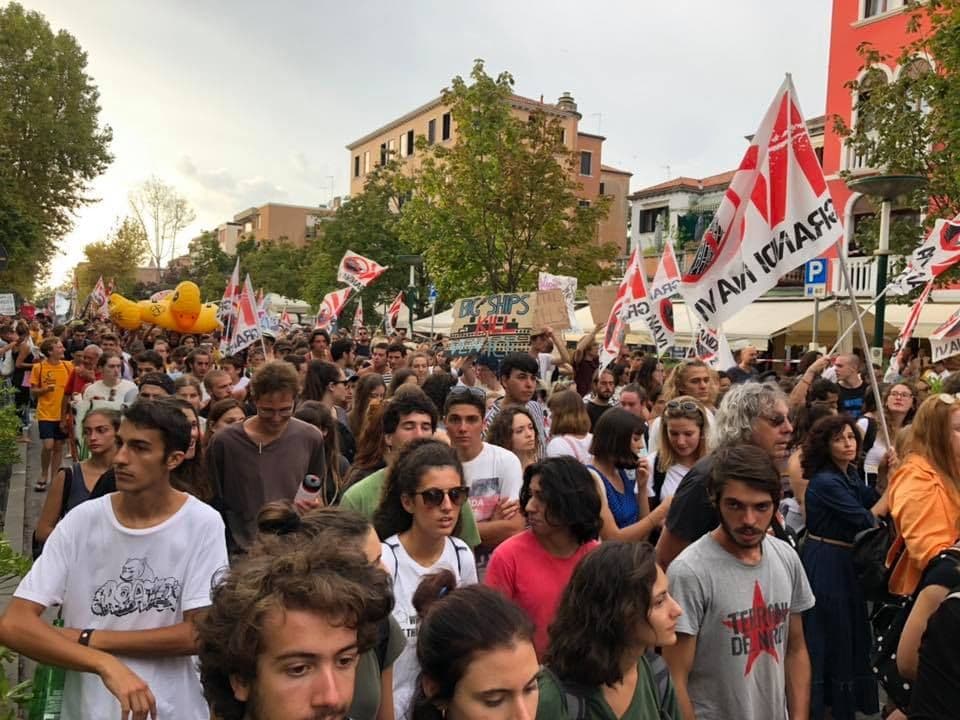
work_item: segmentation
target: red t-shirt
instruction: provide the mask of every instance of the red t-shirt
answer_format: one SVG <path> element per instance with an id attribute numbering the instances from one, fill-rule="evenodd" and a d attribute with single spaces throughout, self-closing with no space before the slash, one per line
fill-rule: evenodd
<path id="1" fill-rule="evenodd" d="M 598 545 L 597 540 L 583 544 L 571 557 L 562 558 L 549 554 L 542 546 L 530 529 L 506 540 L 494 550 L 484 580 L 485 584 L 499 590 L 525 610 L 535 624 L 534 643 L 538 656 L 542 658 L 548 646 L 548 626 L 553 620 L 563 591 L 580 559 Z"/>
<path id="2" fill-rule="evenodd" d="M 66 386 L 65 392 L 68 397 L 74 394 L 82 394 L 86 386 L 90 384 L 92 381 L 84 379 L 78 375 L 75 368 L 71 373 Z M 98 380 L 99 378 L 99 374 L 95 374 Z"/>

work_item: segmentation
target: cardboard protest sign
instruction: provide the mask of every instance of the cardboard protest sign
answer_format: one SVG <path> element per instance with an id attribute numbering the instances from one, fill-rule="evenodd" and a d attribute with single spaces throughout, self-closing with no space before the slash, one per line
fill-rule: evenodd
<path id="1" fill-rule="evenodd" d="M 612 285 L 594 286 L 588 286 L 587 291 L 587 296 L 592 319 L 595 325 L 599 325 L 606 322 L 616 301 L 619 288 L 619 285 Z"/>
<path id="2" fill-rule="evenodd" d="M 575 298 L 578 285 L 578 281 L 576 277 L 552 275 L 551 273 L 540 272 L 538 278 L 538 290 L 544 291 L 556 289 L 562 292 L 568 315 L 569 329 L 575 332 L 580 332 L 575 315 Z"/>
<path id="3" fill-rule="evenodd" d="M 551 291 L 506 293 L 458 299 L 453 305 L 449 352 L 451 356 L 475 355 L 481 358 L 497 361 L 510 352 L 526 352 L 529 348 L 531 334 L 548 324 L 555 329 L 566 329 L 568 325 L 567 311 L 562 292 L 558 290 Z"/>

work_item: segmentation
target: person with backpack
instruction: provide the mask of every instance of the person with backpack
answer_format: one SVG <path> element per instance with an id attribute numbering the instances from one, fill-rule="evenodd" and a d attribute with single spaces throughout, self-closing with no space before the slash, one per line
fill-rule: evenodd
<path id="1" fill-rule="evenodd" d="M 374 515 L 374 526 L 382 542 L 382 562 L 393 581 L 395 605 L 392 613 L 407 637 L 407 645 L 394 663 L 393 693 L 397 720 L 404 720 L 414 694 L 420 669 L 416 656 L 418 613 L 413 602 L 414 594 L 424 576 L 442 569 L 451 571 L 459 584 L 469 585 L 479 581 L 473 553 L 466 543 L 453 536 L 460 525 L 460 512 L 469 494 L 461 464 L 453 450 L 442 442 L 430 439 L 420 439 L 407 444 L 389 470 L 381 502 Z"/>
<path id="2" fill-rule="evenodd" d="M 648 457 L 651 470 L 651 481 L 648 485 L 647 492 L 651 509 L 656 508 L 665 498 L 673 496 L 683 478 L 695 464 L 708 454 L 707 433 L 709 426 L 709 418 L 706 408 L 691 396 L 681 396 L 667 402 L 659 427 L 659 436 L 651 439 L 651 444 L 654 450 Z"/>
<path id="3" fill-rule="evenodd" d="M 909 451 L 892 477 L 887 491 L 890 511 L 898 537 L 893 543 L 887 555 L 887 565 L 891 570 L 888 586 L 891 594 L 907 596 L 915 592 L 925 568 L 937 554 L 954 544 L 960 535 L 958 520 L 960 516 L 960 403 L 960 395 L 943 393 L 929 397 L 920 407 L 913 421 Z"/>
<path id="4" fill-rule="evenodd" d="M 871 714 L 878 712 L 877 682 L 869 668 L 870 634 L 866 600 L 855 574 L 852 551 L 855 535 L 876 525 L 878 517 L 886 513 L 886 501 L 864 483 L 857 468 L 862 440 L 853 419 L 846 415 L 823 417 L 811 429 L 803 445 L 803 470 L 809 482 L 805 495 L 807 532 L 801 556 L 817 604 L 804 614 L 804 630 L 812 667 L 811 719 L 822 720 L 829 706 L 830 717 L 836 720 L 854 720 L 856 712 Z"/>
<path id="5" fill-rule="evenodd" d="M 451 571 L 443 570 L 424 578 L 413 597 L 413 603 L 421 620 L 417 642 L 417 659 L 421 669 L 410 714 L 411 720 L 532 720 L 537 714 L 540 669 L 533 643 L 533 624 L 523 610 L 495 590 L 480 585 L 462 586 Z"/>
<path id="6" fill-rule="evenodd" d="M 667 576 L 656 564 L 653 547 L 647 543 L 625 543 L 613 541 L 604 543 L 583 558 L 562 595 L 555 620 L 549 627 L 549 646 L 544 663 L 546 670 L 541 677 L 537 717 L 546 720 L 683 720 L 667 667 L 653 648 L 673 645 L 677 641 L 676 626 L 682 611 L 669 593 Z"/>
<path id="7" fill-rule="evenodd" d="M 263 552 L 281 555 L 285 550 L 310 545 L 363 552 L 372 566 L 381 567 L 382 550 L 379 538 L 368 519 L 358 513 L 339 507 L 326 507 L 314 509 L 300 515 L 291 501 L 274 501 L 264 506 L 257 517 L 258 536 L 251 553 L 255 554 Z M 393 665 L 406 645 L 404 634 L 393 615 L 388 615 L 378 624 L 376 644 L 358 658 L 353 698 L 349 714 L 350 720 L 394 720 L 393 684 Z"/>

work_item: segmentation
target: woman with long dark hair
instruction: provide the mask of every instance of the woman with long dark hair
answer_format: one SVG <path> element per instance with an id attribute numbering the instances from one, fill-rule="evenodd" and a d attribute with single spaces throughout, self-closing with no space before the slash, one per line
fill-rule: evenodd
<path id="1" fill-rule="evenodd" d="M 554 620 L 549 629 L 549 646 L 544 663 L 550 672 L 541 678 L 538 716 L 546 718 L 580 717 L 615 720 L 622 718 L 678 720 L 682 718 L 669 677 L 658 683 L 658 679 L 667 670 L 653 648 L 676 644 L 675 626 L 682 610 L 669 594 L 667 575 L 656 565 L 653 547 L 646 543 L 605 542 L 580 561 L 563 594 Z M 581 711 L 575 715 L 571 703 L 581 704 Z"/>
<path id="2" fill-rule="evenodd" d="M 665 379 L 665 374 L 664 365 L 657 356 L 647 356 L 643 360 L 639 368 L 636 372 L 631 373 L 630 381 L 638 384 L 646 391 L 648 396 L 652 396 L 662 389 Z"/>
<path id="3" fill-rule="evenodd" d="M 348 415 L 348 426 L 354 437 L 359 439 L 363 429 L 363 425 L 371 400 L 383 400 L 386 393 L 386 386 L 382 376 L 376 373 L 371 373 L 360 378 L 355 387 L 352 407 Z"/>
<path id="4" fill-rule="evenodd" d="M 201 419 L 195 407 L 191 402 L 178 398 L 154 400 L 150 402 L 170 402 L 176 404 L 183 412 L 190 424 L 191 430 L 191 441 L 183 461 L 171 472 L 171 484 L 177 489 L 195 496 L 199 500 L 209 504 L 214 503 L 214 492 L 209 480 L 204 462 L 203 453 Z"/>
<path id="5" fill-rule="evenodd" d="M 324 470 L 326 474 L 324 480 L 325 496 L 325 504 L 329 505 L 337 503 L 345 487 L 346 479 L 350 469 L 350 465 L 340 452 L 339 441 L 338 424 L 331 414 L 328 408 L 318 401 L 304 401 L 299 404 L 294 414 L 295 418 L 313 425 L 319 429 L 324 438 L 325 462 Z"/>
<path id="6" fill-rule="evenodd" d="M 853 565 L 853 542 L 856 534 L 875 525 L 877 516 L 885 513 L 885 503 L 872 488 L 865 485 L 857 469 L 861 444 L 860 434 L 852 417 L 844 415 L 823 418 L 812 427 L 803 445 L 803 470 L 809 481 L 805 495 L 807 533 L 801 555 L 812 589 L 817 599 L 816 606 L 804 614 L 804 631 L 812 668 L 811 718 L 818 720 L 825 717 L 829 706 L 831 717 L 837 720 L 853 720 L 857 711 L 870 715 L 879 711 L 877 682 L 870 670 L 868 657 L 871 645 L 867 608 Z"/>
<path id="7" fill-rule="evenodd" d="M 411 711 L 411 720 L 531 720 L 537 715 L 540 669 L 532 641 L 533 625 L 524 612 L 498 592 L 479 585 L 458 586 L 455 575 L 447 570 L 425 577 L 414 595 L 413 602 L 421 621 L 417 641 L 417 657 L 421 670 Z"/>
<path id="8" fill-rule="evenodd" d="M 572 457 L 557 457 L 539 461 L 526 469 L 520 496 L 520 508 L 527 520 L 528 529 L 506 540 L 494 550 L 483 582 L 499 590 L 525 610 L 536 623 L 535 645 L 538 655 L 543 655 L 547 646 L 547 628 L 553 618 L 562 593 L 579 561 L 596 546 L 601 524 L 600 513 L 601 502 L 596 483 L 582 464 Z"/>
<path id="9" fill-rule="evenodd" d="M 521 466 L 524 470 L 536 462 L 542 454 L 542 450 L 534 421 L 530 411 L 524 406 L 512 406 L 502 410 L 494 419 L 487 428 L 486 441 L 510 451 L 520 460 Z"/>
<path id="10" fill-rule="evenodd" d="M 460 511 L 469 494 L 460 462 L 450 447 L 432 438 L 412 441 L 401 450 L 395 463 L 389 468 L 381 502 L 374 515 L 374 526 L 383 543 L 383 563 L 393 581 L 395 600 L 394 616 L 409 638 L 408 645 L 396 662 L 394 668 L 394 700 L 398 710 L 407 708 L 414 693 L 419 667 L 416 658 L 415 641 L 418 615 L 413 602 L 414 593 L 425 575 L 443 569 L 451 570 L 460 584 L 477 583 L 477 574 L 474 556 L 468 545 L 454 535 L 460 524 Z"/>

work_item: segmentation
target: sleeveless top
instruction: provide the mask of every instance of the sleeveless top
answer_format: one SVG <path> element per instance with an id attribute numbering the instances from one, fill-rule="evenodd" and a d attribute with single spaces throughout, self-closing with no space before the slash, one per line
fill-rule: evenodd
<path id="1" fill-rule="evenodd" d="M 81 463 L 74 463 L 72 467 L 72 475 L 70 483 L 69 492 L 64 505 L 64 514 L 83 502 L 88 501 L 91 497 L 91 493 L 87 488 L 85 483 Z"/>
<path id="2" fill-rule="evenodd" d="M 639 521 L 639 507 L 635 487 L 635 479 L 628 476 L 624 470 L 618 469 L 618 474 L 623 484 L 624 490 L 623 494 L 613 486 L 609 479 L 592 464 L 587 468 L 597 474 L 602 480 L 605 490 L 609 508 L 619 529 Z"/>

